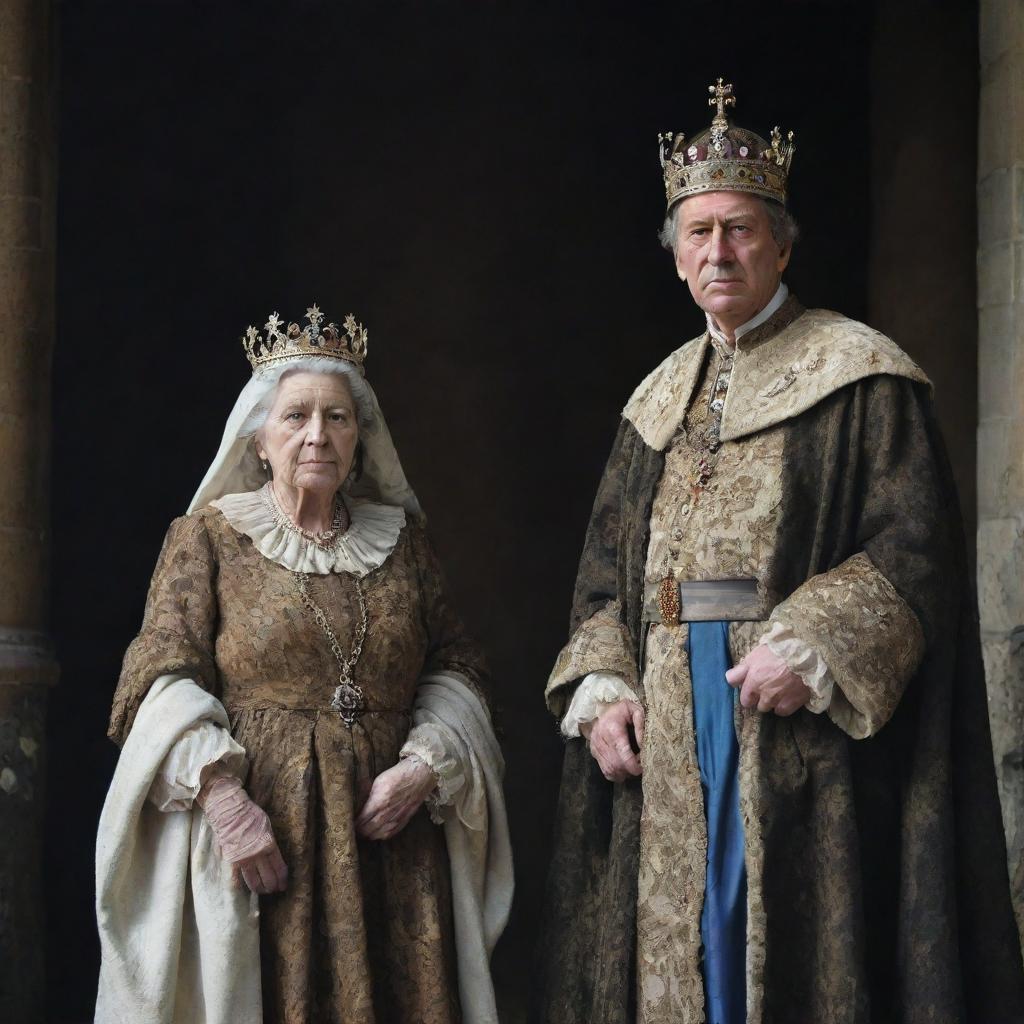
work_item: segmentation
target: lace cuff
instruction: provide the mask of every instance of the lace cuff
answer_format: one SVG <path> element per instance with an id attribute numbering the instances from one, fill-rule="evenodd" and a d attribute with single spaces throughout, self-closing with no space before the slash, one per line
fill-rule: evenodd
<path id="1" fill-rule="evenodd" d="M 244 778 L 247 768 L 245 750 L 232 738 L 227 730 L 209 720 L 200 722 L 183 733 L 165 757 L 151 785 L 148 798 L 159 810 L 165 812 L 189 810 L 202 785 L 216 772 Z"/>
<path id="2" fill-rule="evenodd" d="M 466 784 L 465 770 L 458 752 L 451 744 L 444 730 L 430 723 L 421 723 L 412 728 L 399 754 L 400 761 L 415 756 L 430 768 L 436 780 L 436 789 L 427 797 L 426 804 L 432 821 L 436 824 L 444 824 L 440 808 L 453 804 L 456 797 Z"/>
<path id="3" fill-rule="evenodd" d="M 574 694 L 561 724 L 561 732 L 568 738 L 580 737 L 579 725 L 595 720 L 607 706 L 623 700 L 638 701 L 635 692 L 616 674 L 605 672 L 591 672 L 582 679 Z"/>
<path id="4" fill-rule="evenodd" d="M 763 635 L 759 642 L 767 646 L 772 653 L 786 663 L 792 672 L 799 676 L 813 694 L 805 707 L 812 713 L 819 714 L 827 710 L 831 702 L 835 683 L 833 677 L 820 653 L 812 646 L 796 636 L 790 627 L 779 621 L 773 621 L 768 632 Z"/>

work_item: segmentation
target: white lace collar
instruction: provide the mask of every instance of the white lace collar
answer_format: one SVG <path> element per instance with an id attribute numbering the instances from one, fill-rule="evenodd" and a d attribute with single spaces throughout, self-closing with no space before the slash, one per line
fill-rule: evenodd
<path id="1" fill-rule="evenodd" d="M 347 572 L 363 577 L 383 564 L 393 550 L 406 523 L 406 515 L 403 507 L 345 498 L 350 518 L 350 526 L 330 549 L 324 549 L 295 531 L 277 523 L 263 496 L 263 489 L 226 495 L 209 503 L 217 508 L 235 530 L 251 538 L 257 548 L 264 556 L 291 571 L 325 575 L 334 572 Z"/>

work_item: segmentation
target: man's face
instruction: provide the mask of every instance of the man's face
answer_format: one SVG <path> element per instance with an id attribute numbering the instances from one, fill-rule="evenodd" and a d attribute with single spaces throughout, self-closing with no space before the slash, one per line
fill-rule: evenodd
<path id="1" fill-rule="evenodd" d="M 722 191 L 704 193 L 684 199 L 677 215 L 677 233 L 675 255 L 677 273 L 688 285 L 695 302 L 726 331 L 731 331 L 754 317 L 773 297 L 790 256 L 789 247 L 781 251 L 771 235 L 769 214 L 761 200 L 741 193 Z"/>

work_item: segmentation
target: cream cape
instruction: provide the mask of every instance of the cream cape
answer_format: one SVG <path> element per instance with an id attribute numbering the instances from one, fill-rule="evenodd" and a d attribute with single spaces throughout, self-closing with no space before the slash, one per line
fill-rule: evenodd
<path id="1" fill-rule="evenodd" d="M 228 728 L 227 716 L 220 702 L 190 680 L 167 676 L 157 680 L 146 697 L 123 748 L 99 821 L 96 872 L 96 905 L 102 957 L 95 1017 L 96 1024 L 261 1024 L 258 899 L 233 880 L 231 867 L 220 858 L 211 829 L 198 805 L 187 811 L 161 812 L 146 799 L 165 756 L 185 732 L 203 720 Z"/>
<path id="2" fill-rule="evenodd" d="M 828 310 L 806 310 L 781 331 L 759 341 L 754 331 L 737 341 L 735 361 L 722 415 L 721 441 L 735 440 L 793 418 L 846 385 L 873 375 L 888 374 L 930 385 L 927 376 L 894 342 L 868 326 Z M 663 452 L 682 423 L 703 364 L 710 335 L 706 332 L 673 352 L 637 388 L 622 412 L 652 449 Z"/>

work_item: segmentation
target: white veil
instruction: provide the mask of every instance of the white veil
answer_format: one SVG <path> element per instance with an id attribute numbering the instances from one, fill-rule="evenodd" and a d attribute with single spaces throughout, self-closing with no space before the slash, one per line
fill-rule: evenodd
<path id="1" fill-rule="evenodd" d="M 359 481 L 348 480 L 343 486 L 345 493 L 354 497 L 402 507 L 413 516 L 422 519 L 422 510 L 406 478 L 388 428 L 372 388 L 357 368 L 348 361 L 326 356 L 303 356 L 257 368 L 240 394 L 228 419 L 219 449 L 188 508 L 189 513 L 225 495 L 259 489 L 267 479 L 251 441 L 270 407 L 279 381 L 286 372 L 296 370 L 325 373 L 340 373 L 346 376 L 359 412 L 360 441 L 362 446 L 362 472 Z"/>

